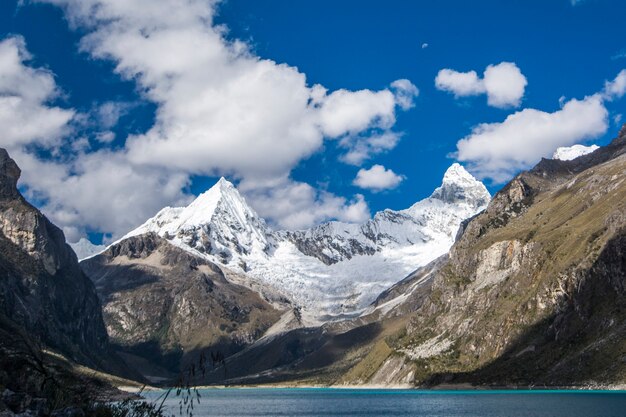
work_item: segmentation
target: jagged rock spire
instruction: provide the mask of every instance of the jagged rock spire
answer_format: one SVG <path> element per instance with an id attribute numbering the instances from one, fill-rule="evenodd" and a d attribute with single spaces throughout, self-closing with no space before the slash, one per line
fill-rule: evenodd
<path id="1" fill-rule="evenodd" d="M 13 198 L 18 196 L 17 183 L 21 174 L 21 170 L 15 162 L 9 155 L 6 149 L 0 148 L 0 198 Z"/>

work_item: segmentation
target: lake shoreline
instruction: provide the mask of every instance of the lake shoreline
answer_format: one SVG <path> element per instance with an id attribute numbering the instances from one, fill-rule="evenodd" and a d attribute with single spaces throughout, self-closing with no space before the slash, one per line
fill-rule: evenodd
<path id="1" fill-rule="evenodd" d="M 431 393 L 456 391 L 463 392 L 544 392 L 617 392 L 626 392 L 626 384 L 602 385 L 573 386 L 479 386 L 464 383 L 460 384 L 445 384 L 429 387 L 424 387 L 404 385 L 344 385 L 338 386 L 316 385 L 279 384 L 243 385 L 209 385 L 192 387 L 192 389 L 205 390 L 256 390 L 260 389 L 275 390 L 291 389 L 296 390 L 339 390 L 353 391 L 365 390 L 406 391 L 433 392 Z M 117 386 L 119 390 L 131 393 L 166 390 L 171 387 L 161 387 L 147 386 L 140 388 L 133 386 Z"/>

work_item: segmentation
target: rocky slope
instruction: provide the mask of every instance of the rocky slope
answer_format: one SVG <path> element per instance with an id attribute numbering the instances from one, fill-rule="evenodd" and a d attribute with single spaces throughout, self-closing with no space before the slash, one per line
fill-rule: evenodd
<path id="1" fill-rule="evenodd" d="M 454 164 L 448 169 L 439 188 L 428 198 L 417 203 L 408 209 L 399 211 L 387 210 L 376 214 L 373 219 L 361 225 L 332 222 L 304 231 L 272 231 L 248 205 L 232 184 L 223 179 L 187 207 L 179 208 L 165 208 L 154 217 L 122 239 L 153 232 L 182 249 L 213 262 L 250 276 L 270 287 L 279 289 L 301 309 L 303 322 L 310 325 L 360 314 L 380 293 L 416 268 L 447 252 L 462 221 L 482 210 L 491 198 L 485 187 L 458 164 Z"/>
<path id="2" fill-rule="evenodd" d="M 65 241 L 63 233 L 23 198 L 16 187 L 21 171 L 4 149 L 0 149 L 0 392 L 0 414 L 27 413 L 21 415 L 46 415 L 56 409 L 80 403 L 84 405 L 95 399 L 115 395 L 115 389 L 95 376 L 97 369 L 132 376 L 139 376 L 128 369 L 110 348 L 99 301 L 92 283 L 81 270 L 75 254 Z M 86 368 L 79 365 L 91 366 L 90 376 L 77 370 Z"/>
<path id="3" fill-rule="evenodd" d="M 95 366 L 106 354 L 108 347 L 107 335 L 102 318 L 100 305 L 93 284 L 81 271 L 75 254 L 66 243 L 62 231 L 51 223 L 35 208 L 22 197 L 16 187 L 20 174 L 20 170 L 4 149 L 0 149 L 0 275 L 0 312 L 16 324 L 39 337 L 44 344 L 61 352 L 78 361 Z"/>
<path id="4" fill-rule="evenodd" d="M 610 145 L 569 161 L 544 160 L 529 172 L 521 173 L 496 195 L 486 210 L 464 224 L 450 253 L 417 270 L 384 292 L 359 318 L 326 324 L 317 329 L 299 329 L 259 341 L 226 361 L 226 365 L 208 375 L 208 382 L 251 383 L 296 383 L 329 385 L 362 384 L 405 386 L 457 383 L 505 386 L 603 386 L 626 383 L 626 325 L 626 127 Z"/>
<path id="5" fill-rule="evenodd" d="M 434 267 L 429 279 L 431 292 L 412 315 L 406 334 L 393 344 L 394 361 L 400 356 L 413 367 L 415 383 L 468 382 L 481 384 L 550 385 L 584 385 L 626 383 L 625 352 L 626 264 L 626 129 L 622 129 L 619 136 L 608 146 L 569 161 L 543 160 L 531 171 L 520 174 L 496 195 L 487 209 L 469 222 L 445 261 Z"/>
<path id="6" fill-rule="evenodd" d="M 126 239 L 108 248 L 105 252 L 83 261 L 81 266 L 94 282 L 103 303 L 106 326 L 112 342 L 116 343 L 125 359 L 143 372 L 145 376 L 155 382 L 163 378 L 174 377 L 202 354 L 229 356 L 261 337 L 283 314 L 257 293 L 226 278 L 222 269 L 204 258 L 180 249 L 154 233 L 147 233 Z"/>

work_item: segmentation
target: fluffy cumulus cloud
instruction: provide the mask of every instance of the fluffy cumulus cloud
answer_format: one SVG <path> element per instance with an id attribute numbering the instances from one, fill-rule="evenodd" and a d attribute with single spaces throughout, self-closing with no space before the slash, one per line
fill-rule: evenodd
<path id="1" fill-rule="evenodd" d="M 488 105 L 500 108 L 515 107 L 519 106 L 524 95 L 527 80 L 515 63 L 507 62 L 503 62 L 496 65 L 489 65 L 485 70 L 481 79 L 476 71 L 460 72 L 450 69 L 443 69 L 438 72 L 435 80 L 435 84 L 438 89 L 452 93 L 457 97 L 461 97 L 487 94 Z"/>
<path id="2" fill-rule="evenodd" d="M 376 192 L 397 187 L 402 181 L 404 177 L 395 173 L 390 169 L 386 169 L 384 166 L 376 164 L 369 169 L 360 169 L 357 174 L 353 184 L 361 188 L 370 190 Z"/>
<path id="3" fill-rule="evenodd" d="M 395 148 L 400 139 L 401 135 L 396 132 L 388 131 L 380 134 L 375 134 L 363 137 L 357 136 L 347 136 L 340 141 L 340 147 L 348 149 L 345 153 L 339 157 L 344 162 L 351 165 L 360 166 L 367 160 L 374 156 L 388 151 Z"/>
<path id="4" fill-rule="evenodd" d="M 188 182 L 188 176 L 145 167 L 136 167 L 128 163 L 123 152 L 102 151 L 85 153 L 90 147 L 89 140 L 83 136 L 76 136 L 75 126 L 83 123 L 86 116 L 77 114 L 74 110 L 56 106 L 55 102 L 61 94 L 50 71 L 29 65 L 30 56 L 22 37 L 10 37 L 0 42 L 0 126 L 2 131 L 0 146 L 6 148 L 22 169 L 21 183 L 29 198 L 44 202 L 42 208 L 55 222 L 63 227 L 70 241 L 77 240 L 87 229 L 118 233 L 142 221 L 147 213 L 152 213 L 167 203 L 188 201 L 189 197 L 181 191 Z M 114 123 L 110 121 L 112 110 L 111 105 L 99 112 L 110 122 L 104 124 L 110 128 Z M 36 155 L 38 150 L 49 154 L 53 157 L 42 161 Z"/>
<path id="5" fill-rule="evenodd" d="M 83 154 L 71 160 L 60 163 L 40 160 L 25 152 L 17 150 L 11 153 L 22 169 L 22 182 L 28 187 L 26 191 L 27 197 L 46 200 L 43 211 L 47 213 L 55 223 L 62 225 L 69 241 L 77 241 L 88 230 L 102 231 L 112 234 L 104 240 L 114 239 L 126 231 L 145 221 L 147 215 L 152 215 L 166 205 L 187 205 L 192 197 L 180 191 L 188 184 L 188 175 L 176 172 L 165 172 L 160 169 L 137 166 L 128 163 L 123 153 L 104 151 Z"/>
<path id="6" fill-rule="evenodd" d="M 419 94 L 419 89 L 407 79 L 400 79 L 391 83 L 390 87 L 391 87 L 394 92 L 396 99 L 397 104 L 404 110 L 407 110 L 414 107 L 414 100 Z"/>
<path id="7" fill-rule="evenodd" d="M 57 144 L 62 136 L 69 130 L 68 122 L 75 116 L 73 111 L 50 105 L 59 95 L 53 75 L 47 70 L 33 68 L 27 65 L 31 57 L 26 48 L 24 39 L 18 36 L 14 36 L 0 41 L 0 127 L 2 127 L 2 145 L 9 148 L 34 143 L 49 147 Z"/>
<path id="8" fill-rule="evenodd" d="M 559 101 L 561 108 L 551 113 L 529 108 L 511 114 L 502 122 L 481 124 L 474 127 L 468 136 L 458 141 L 455 156 L 458 160 L 467 162 L 471 171 L 481 179 L 488 178 L 497 183 L 505 182 L 520 170 L 529 168 L 543 157 L 549 158 L 557 148 L 568 146 L 587 141 L 606 133 L 609 125 L 609 114 L 605 103 L 622 97 L 626 92 L 626 70 L 621 70 L 614 79 L 606 81 L 602 90 L 581 100 L 575 99 L 566 100 L 563 96 Z M 614 123 L 619 124 L 622 116 L 618 114 L 613 117 Z"/>
<path id="9" fill-rule="evenodd" d="M 147 97 L 159 105 L 156 123 L 147 133 L 129 138 L 128 145 L 129 158 L 135 163 L 159 165 L 190 171 L 196 174 L 235 173 L 240 176 L 273 176 L 282 175 L 303 159 L 319 149 L 325 137 L 336 138 L 355 134 L 371 128 L 389 130 L 395 122 L 396 107 L 407 108 L 411 106 L 411 94 L 416 94 L 415 87 L 406 80 L 396 81 L 390 89 L 350 91 L 341 89 L 330 93 L 320 85 L 309 86 L 303 73 L 293 67 L 255 56 L 243 42 L 225 40 L 224 29 L 212 25 L 215 8 L 214 2 L 191 0 L 139 0 L 124 2 L 109 0 L 49 0 L 63 7 L 71 23 L 88 31 L 80 46 L 95 57 L 116 61 L 116 71 L 123 76 L 137 81 Z"/>
<path id="10" fill-rule="evenodd" d="M 322 190 L 318 190 L 306 183 L 294 181 L 285 177 L 270 180 L 264 183 L 253 181 L 244 181 L 240 184 L 240 188 L 245 194 L 248 201 L 262 217 L 272 219 L 275 226 L 280 229 L 288 229 L 293 230 L 305 228 L 331 218 L 347 222 L 362 222 L 368 219 L 370 215 L 368 206 L 361 194 L 356 194 L 351 201 Z"/>
<path id="11" fill-rule="evenodd" d="M 506 181 L 518 171 L 533 165 L 542 157 L 550 157 L 557 147 L 568 146 L 594 138 L 606 132 L 608 125 L 608 112 L 599 93 L 580 100 L 573 99 L 568 101 L 557 111 L 550 113 L 534 109 L 525 109 L 510 115 L 501 123 L 485 123 L 474 127 L 470 135 L 460 140 L 457 144 L 456 159 L 467 162 L 471 171 L 480 178 L 489 178 L 498 183 Z"/>
<path id="12" fill-rule="evenodd" d="M 294 67 L 258 57 L 242 41 L 226 39 L 226 28 L 212 24 L 217 2 L 202 0 L 39 0 L 62 8 L 71 27 L 83 34 L 79 47 L 94 58 L 112 61 L 119 76 L 135 81 L 144 99 L 157 104 L 154 126 L 144 133 L 124 138 L 124 146 L 113 148 L 114 135 L 111 131 L 127 107 L 118 103 L 105 103 L 87 117 L 97 120 L 98 128 L 93 128 L 89 138 L 68 136 L 70 125 L 80 119 L 73 110 L 55 107 L 52 102 L 58 93 L 51 73 L 27 65 L 28 56 L 22 39 L 12 38 L 2 43 L 0 50 L 0 124 L 4 131 L 15 129 L 2 137 L 2 146 L 13 146 L 13 152 L 26 171 L 33 170 L 34 175 L 25 175 L 23 183 L 31 194 L 46 202 L 43 210 L 74 236 L 92 230 L 119 236 L 166 204 L 179 204 L 189 199 L 184 190 L 193 175 L 225 175 L 239 179 L 243 184 L 255 181 L 275 185 L 245 191 L 261 213 L 277 224 L 301 227 L 332 218 L 360 221 L 370 215 L 362 195 L 346 199 L 289 179 L 290 172 L 299 162 L 321 149 L 325 140 L 336 140 L 345 151 L 344 162 L 359 164 L 376 154 L 393 149 L 400 135 L 393 131 L 397 111 L 410 109 L 419 91 L 409 80 L 397 80 L 382 90 L 330 91 L 320 85 L 309 85 L 304 74 Z M 287 193 L 297 202 L 274 211 L 265 210 L 263 204 L 282 193 Z M 28 152 L 34 143 L 63 157 L 45 161 Z"/>
<path id="13" fill-rule="evenodd" d="M 620 98 L 626 93 L 626 70 L 621 70 L 618 74 L 614 79 L 610 81 L 606 81 L 603 92 L 604 97 L 608 100 Z"/>

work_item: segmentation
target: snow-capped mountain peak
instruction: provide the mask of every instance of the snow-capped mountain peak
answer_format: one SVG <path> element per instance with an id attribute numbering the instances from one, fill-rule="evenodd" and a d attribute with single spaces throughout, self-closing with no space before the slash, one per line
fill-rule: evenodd
<path id="1" fill-rule="evenodd" d="M 456 184 L 460 186 L 472 186 L 480 182 L 475 179 L 463 166 L 458 163 L 453 163 L 446 171 L 443 178 L 442 183 L 445 184 Z"/>
<path id="2" fill-rule="evenodd" d="M 430 197 L 416 203 L 407 210 L 383 210 L 363 224 L 352 224 L 333 221 L 302 231 L 271 231 L 231 183 L 222 178 L 210 189 L 200 195 L 187 207 L 166 208 L 126 237 L 154 231 L 177 246 L 251 276 L 279 290 L 296 305 L 301 307 L 310 324 L 346 315 L 355 315 L 362 311 L 384 290 L 414 270 L 447 252 L 454 241 L 458 228 L 462 221 L 485 208 L 491 198 L 486 188 L 459 164 L 454 164 L 446 171 L 441 184 Z"/>
<path id="3" fill-rule="evenodd" d="M 448 204 L 467 205 L 475 210 L 485 206 L 489 202 L 491 197 L 484 184 L 471 175 L 463 166 L 457 163 L 453 163 L 445 172 L 441 185 L 431 194 L 430 199 L 440 200 Z M 412 211 L 419 208 L 426 200 L 421 200 L 406 211 Z"/>
<path id="4" fill-rule="evenodd" d="M 83 237 L 78 242 L 74 243 L 68 243 L 72 248 L 76 254 L 78 259 L 81 260 L 88 258 L 97 254 L 105 250 L 107 246 L 103 245 L 96 245 L 87 239 Z"/>
<path id="5" fill-rule="evenodd" d="M 222 262 L 239 261 L 242 254 L 251 254 L 254 250 L 265 252 L 271 247 L 271 236 L 264 221 L 246 202 L 234 185 L 222 177 L 213 187 L 201 194 L 187 207 L 165 208 L 138 228 L 127 234 L 125 238 L 150 232 L 154 232 L 180 246 L 184 248 L 190 248 L 199 252 L 215 256 Z"/>
<path id="6" fill-rule="evenodd" d="M 219 181 L 208 190 L 201 194 L 188 206 L 182 210 L 178 216 L 179 220 L 178 224 L 174 223 L 175 229 L 186 228 L 194 228 L 208 223 L 212 221 L 217 211 L 221 214 L 227 212 L 236 219 L 240 225 L 246 225 L 249 218 L 259 218 L 253 209 L 249 207 L 245 200 L 240 194 L 234 185 L 222 176 Z"/>
<path id="7" fill-rule="evenodd" d="M 563 161 L 576 159 L 581 156 L 592 152 L 599 148 L 599 146 L 595 145 L 586 146 L 584 145 L 577 144 L 569 147 L 561 147 L 557 148 L 552 157 L 552 159 L 563 160 Z"/>

